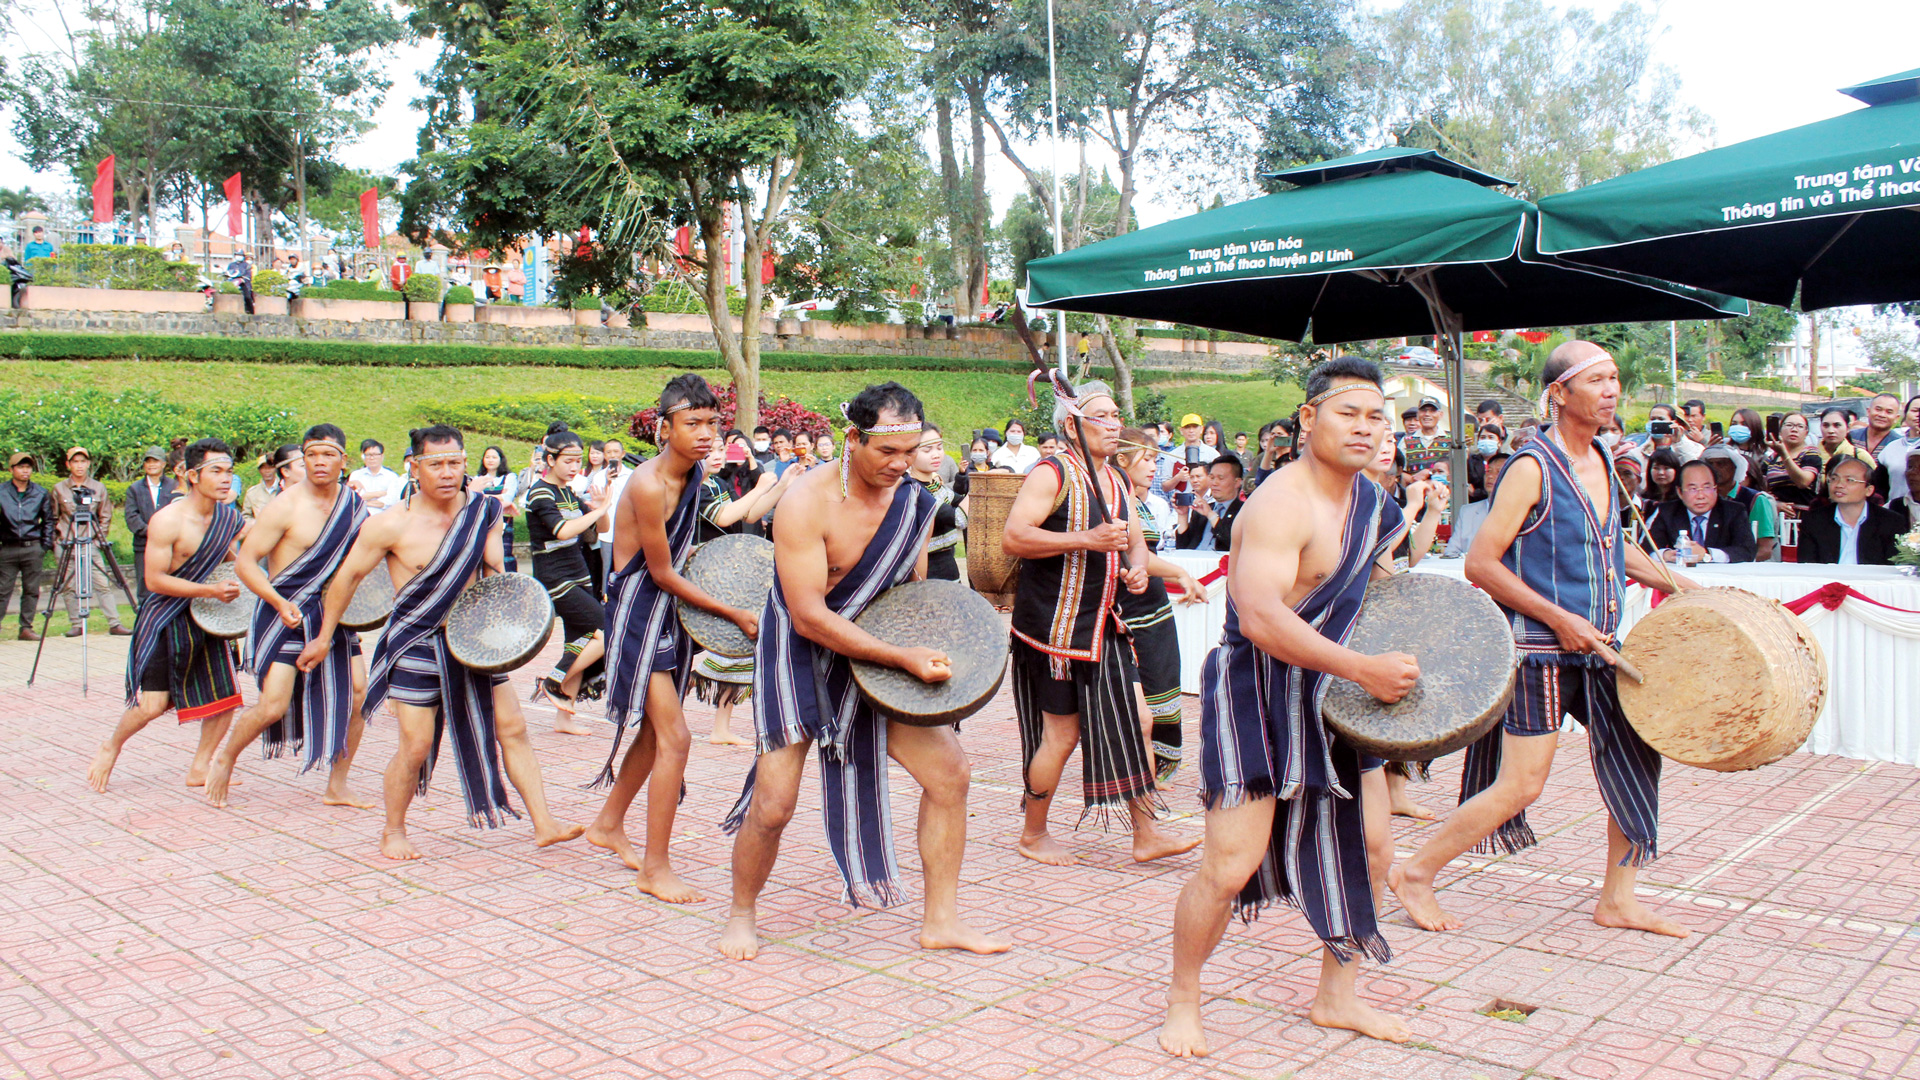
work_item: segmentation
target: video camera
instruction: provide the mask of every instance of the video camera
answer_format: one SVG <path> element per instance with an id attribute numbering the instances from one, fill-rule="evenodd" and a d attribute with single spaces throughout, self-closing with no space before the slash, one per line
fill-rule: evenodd
<path id="1" fill-rule="evenodd" d="M 90 536 L 94 523 L 94 506 L 95 494 L 90 488 L 76 487 L 72 489 L 74 535 L 86 534 Z"/>

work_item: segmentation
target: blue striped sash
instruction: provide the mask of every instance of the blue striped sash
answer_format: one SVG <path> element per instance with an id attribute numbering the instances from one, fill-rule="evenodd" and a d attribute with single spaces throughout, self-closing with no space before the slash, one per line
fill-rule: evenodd
<path id="1" fill-rule="evenodd" d="M 647 568 L 644 548 L 637 547 L 634 556 L 607 581 L 606 628 L 607 716 L 617 727 L 608 761 L 592 786 L 611 784 L 626 725 L 636 711 L 644 712 L 647 683 L 655 670 L 653 658 L 663 634 L 672 633 L 675 646 L 674 678 L 678 696 L 685 697 L 695 648 L 681 628 L 674 611 L 674 596 L 657 586 Z M 703 498 L 704 464 L 696 463 L 686 476 L 679 502 L 664 526 L 674 569 L 682 568 L 693 545 Z"/>
<path id="2" fill-rule="evenodd" d="M 504 815 L 519 816 L 509 802 L 501 769 L 495 729 L 492 680 L 487 674 L 470 671 L 455 660 L 446 645 L 444 622 L 453 603 L 483 563 L 486 539 L 502 519 L 498 499 L 467 493 L 465 506 L 459 511 L 431 561 L 396 593 L 393 613 L 371 659 L 364 713 L 371 716 L 388 697 L 393 671 L 403 655 L 423 641 L 431 645 L 442 693 L 441 704 L 436 710 L 433 745 L 419 773 L 420 793 L 428 787 L 444 734 L 451 729 L 457 769 L 471 826 L 498 827 Z"/>
<path id="3" fill-rule="evenodd" d="M 304 623 L 300 629 L 288 628 L 273 608 L 263 602 L 256 606 L 244 649 L 248 667 L 258 682 L 262 682 L 289 639 L 305 644 L 309 630 L 323 624 L 325 589 L 352 546 L 367 516 L 361 496 L 342 485 L 326 520 L 315 542 L 286 566 L 272 583 L 276 592 L 299 607 Z M 310 673 L 297 672 L 286 715 L 262 732 L 263 757 L 271 758 L 306 750 L 302 773 L 324 762 L 331 764 L 344 756 L 352 710 L 352 671 L 348 631 L 337 627 L 327 658 Z"/>
<path id="4" fill-rule="evenodd" d="M 808 741 L 817 742 L 827 840 L 845 884 L 845 900 L 854 906 L 890 906 L 900 899 L 888 798 L 887 721 L 862 696 L 853 682 L 850 660 L 806 640 L 795 627 L 777 574 L 762 615 L 755 657 L 756 685 L 752 699 L 759 754 Z M 910 578 L 927 540 L 938 502 L 916 483 L 900 482 L 886 515 L 856 565 L 825 597 L 826 606 L 846 619 L 856 619 L 881 592 Z M 757 765 L 723 826 L 729 834 L 739 831 L 753 798 Z"/>
<path id="5" fill-rule="evenodd" d="M 152 658 L 164 632 L 178 618 L 186 616 L 191 599 L 149 591 L 141 604 L 136 617 L 132 643 L 128 653 L 126 676 L 127 706 L 137 703 L 141 675 Z M 209 524 L 198 549 L 171 575 L 192 582 L 203 582 L 226 558 L 244 523 L 241 513 L 230 503 L 216 503 Z M 176 649 L 174 656 L 176 676 L 187 659 Z M 176 697 L 181 688 L 180 678 L 170 679 Z M 219 651 L 224 656 L 227 651 L 223 642 Z M 172 703 L 178 708 L 184 703 L 176 700 Z"/>

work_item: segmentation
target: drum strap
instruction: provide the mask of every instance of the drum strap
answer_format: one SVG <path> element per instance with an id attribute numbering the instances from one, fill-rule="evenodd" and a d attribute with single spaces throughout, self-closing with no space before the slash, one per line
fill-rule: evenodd
<path id="1" fill-rule="evenodd" d="M 290 638 L 305 644 L 307 633 L 323 624 L 325 589 L 350 550 L 367 516 L 361 496 L 342 485 L 321 531 L 311 546 L 282 570 L 273 582 L 274 590 L 300 608 L 305 625 L 299 630 L 287 627 L 273 608 L 263 602 L 255 607 L 243 657 L 256 680 L 263 680 Z M 297 674 L 286 714 L 261 734 L 264 755 L 269 758 L 306 751 L 302 773 L 324 762 L 330 764 L 345 756 L 352 709 L 352 670 L 348 631 L 337 628 L 327 657 L 314 671 Z M 383 565 L 372 572 L 387 573 Z"/>
<path id="2" fill-rule="evenodd" d="M 126 678 L 127 705 L 131 707 L 138 699 L 140 677 L 158 647 L 161 633 L 177 619 L 185 617 L 191 602 L 189 598 L 149 592 L 140 605 L 128 654 Z M 192 582 L 204 582 L 225 559 L 244 524 L 241 513 L 230 503 L 216 503 L 212 517 L 198 549 L 171 575 Z M 175 652 L 174 661 L 177 672 L 186 658 Z M 223 659 L 230 657 L 230 650 L 222 648 L 217 652 Z M 176 693 L 184 688 L 175 685 Z M 182 704 L 174 700 L 176 708 Z"/>

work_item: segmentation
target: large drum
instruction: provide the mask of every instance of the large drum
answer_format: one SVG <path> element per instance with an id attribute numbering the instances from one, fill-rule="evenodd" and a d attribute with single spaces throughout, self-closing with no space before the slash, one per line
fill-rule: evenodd
<path id="1" fill-rule="evenodd" d="M 502 673 L 521 667 L 541 651 L 553 633 L 554 609 L 546 588 L 533 577 L 515 572 L 482 577 L 457 596 L 448 614 L 445 627 L 449 651 L 465 668 L 484 673 Z"/>
<path id="2" fill-rule="evenodd" d="M 763 537 L 731 533 L 699 546 L 688 557 L 683 574 L 689 581 L 720 602 L 758 614 L 762 613 L 774 579 L 774 545 Z M 737 659 L 754 655 L 755 643 L 732 621 L 683 602 L 675 602 L 683 628 L 703 649 L 722 657 Z"/>
<path id="3" fill-rule="evenodd" d="M 1518 658 L 1509 624 L 1488 595 L 1464 582 L 1436 574 L 1404 573 L 1372 583 L 1366 591 L 1361 614 L 1346 645 L 1359 653 L 1405 652 L 1415 657 L 1421 674 L 1413 690 L 1394 705 L 1383 704 L 1350 680 L 1332 680 L 1321 705 L 1327 725 L 1363 753 L 1393 761 L 1425 761 L 1465 748 L 1489 732 L 1504 717 L 1513 689 Z"/>
<path id="4" fill-rule="evenodd" d="M 1804 744 L 1821 709 L 1827 688 L 1827 666 L 1818 644 L 1803 622 L 1778 602 L 1735 588 L 1707 588 L 1674 595 L 1635 624 L 1620 652 L 1645 678 L 1640 685 L 1622 676 L 1617 682 L 1621 705 L 1633 727 L 1652 748 L 1674 761 L 1717 771 L 1745 771 L 1778 761 Z"/>
<path id="5" fill-rule="evenodd" d="M 968 474 L 968 524 L 966 530 L 966 551 L 969 582 L 974 589 L 1003 606 L 1010 605 L 1017 582 L 1020 560 L 1006 553 L 1002 546 L 1002 538 L 1011 507 L 1025 479 L 1023 475 L 1007 472 L 974 472 Z"/>
<path id="6" fill-rule="evenodd" d="M 197 597 L 191 600 L 189 607 L 190 616 L 196 625 L 209 636 L 225 639 L 237 639 L 247 635 L 259 597 L 243 586 L 234 601 L 225 602 L 209 597 Z M 233 563 L 224 561 L 205 578 L 206 583 L 218 583 L 238 580 Z"/>
<path id="7" fill-rule="evenodd" d="M 391 574 L 384 563 L 366 575 L 357 588 L 341 618 L 340 625 L 349 631 L 362 632 L 374 630 L 383 625 L 392 614 L 395 596 Z"/>
<path id="8" fill-rule="evenodd" d="M 990 602 L 959 581 L 929 580 L 901 584 L 882 594 L 854 621 L 862 630 L 890 644 L 930 648 L 945 653 L 951 663 L 951 678 L 937 683 L 925 683 L 903 670 L 860 661 L 851 664 L 856 685 L 880 713 L 906 724 L 929 727 L 952 725 L 979 710 L 999 691 L 1009 657 L 1008 631 L 1002 618 Z"/>

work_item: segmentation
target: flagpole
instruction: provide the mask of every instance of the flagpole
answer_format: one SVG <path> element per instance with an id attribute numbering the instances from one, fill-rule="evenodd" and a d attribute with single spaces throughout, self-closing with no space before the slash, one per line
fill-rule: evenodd
<path id="1" fill-rule="evenodd" d="M 1048 66 L 1049 75 L 1051 143 L 1050 150 L 1053 214 L 1053 229 L 1056 255 L 1064 251 L 1062 222 L 1063 216 L 1058 148 L 1059 142 L 1059 117 L 1055 39 L 1054 0 L 1047 0 Z M 1064 339 L 1064 311 L 1055 309 L 1053 321 L 1053 333 L 1056 367 L 1064 373 L 1067 369 Z"/>

